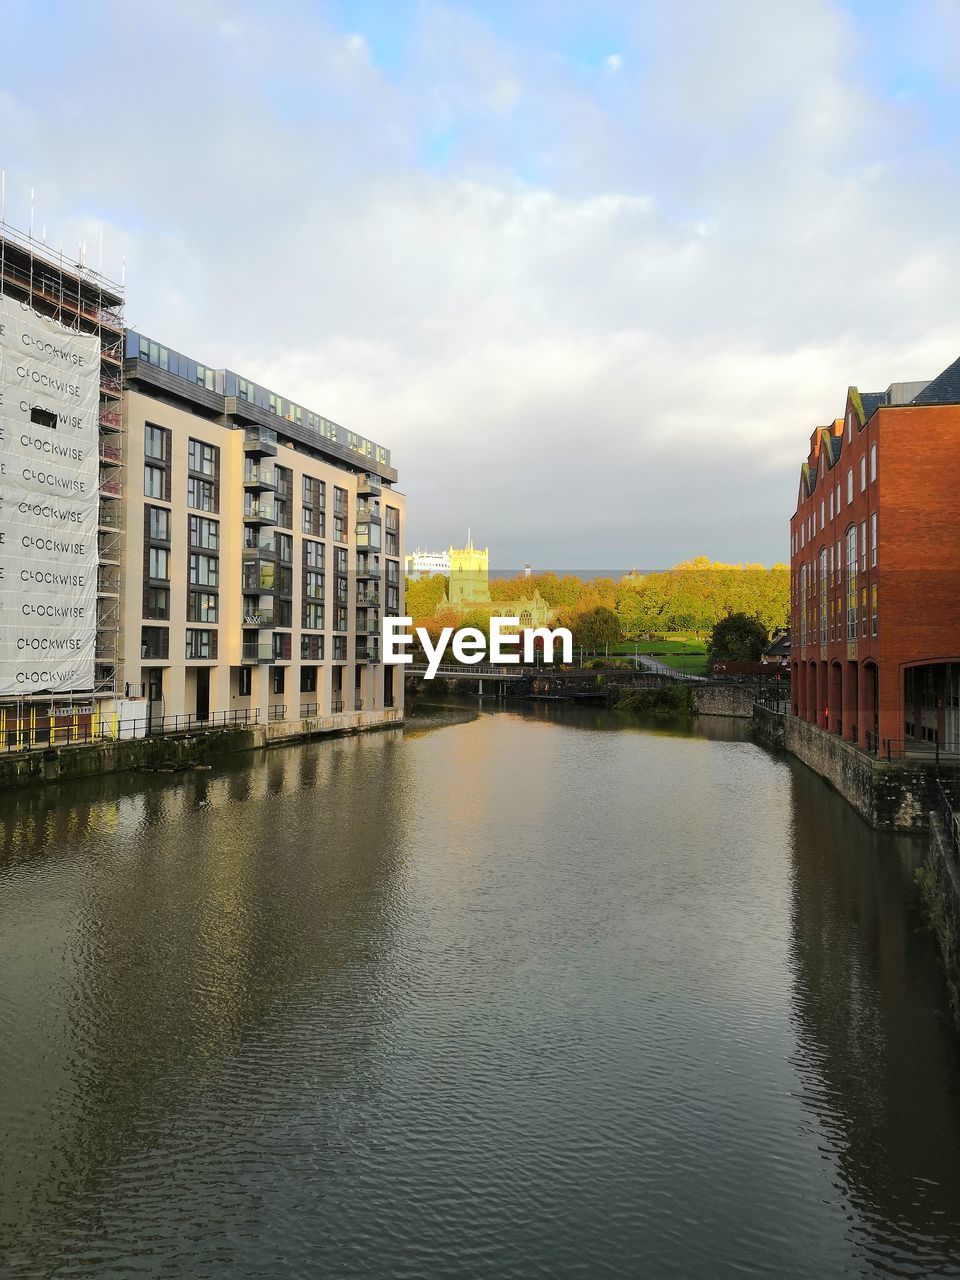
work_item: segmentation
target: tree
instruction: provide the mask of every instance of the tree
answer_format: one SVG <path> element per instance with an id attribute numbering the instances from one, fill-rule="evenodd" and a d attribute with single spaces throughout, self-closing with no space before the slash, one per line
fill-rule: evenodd
<path id="1" fill-rule="evenodd" d="M 573 634 L 575 643 L 589 651 L 602 649 L 608 644 L 615 644 L 623 638 L 620 621 L 613 609 L 600 605 L 576 616 L 573 620 Z"/>
<path id="2" fill-rule="evenodd" d="M 708 655 L 711 663 L 722 661 L 755 662 L 759 661 L 768 643 L 768 635 L 763 623 L 743 612 L 727 614 L 714 625 L 708 645 Z"/>
<path id="3" fill-rule="evenodd" d="M 406 583 L 405 602 L 407 615 L 415 619 L 424 618 L 433 614 L 447 590 L 447 577 L 438 574 L 414 580 L 408 578 Z"/>

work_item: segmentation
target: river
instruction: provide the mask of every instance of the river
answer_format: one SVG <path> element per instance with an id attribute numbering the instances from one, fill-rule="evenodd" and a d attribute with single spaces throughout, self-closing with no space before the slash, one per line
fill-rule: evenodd
<path id="1" fill-rule="evenodd" d="M 874 833 L 823 782 L 796 763 L 755 746 L 736 723 L 701 721 L 695 729 L 630 726 L 608 711 L 542 705 L 529 711 L 449 711 L 412 720 L 407 729 L 226 758 L 208 772 L 107 778 L 0 798 L 0 1267 L 3 1277 L 709 1277 L 960 1276 L 960 1057 L 934 949 L 912 887 L 919 843 Z"/>

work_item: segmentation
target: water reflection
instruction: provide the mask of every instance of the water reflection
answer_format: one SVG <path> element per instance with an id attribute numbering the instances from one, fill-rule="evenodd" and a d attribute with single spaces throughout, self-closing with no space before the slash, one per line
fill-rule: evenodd
<path id="1" fill-rule="evenodd" d="M 3 1276 L 477 1276 L 960 1275 L 960 1064 L 932 944 L 912 904 L 913 842 L 876 836 L 812 774 L 751 744 L 740 722 L 638 725 L 598 708 L 539 703 L 525 710 L 453 703 L 407 730 L 231 758 L 206 773 L 110 778 L 8 798 L 0 814 L 0 1266 Z"/>
<path id="2" fill-rule="evenodd" d="M 933 943 L 913 894 L 912 871 L 923 855 L 920 842 L 869 831 L 846 804 L 813 774 L 799 766 L 791 769 L 793 894 L 791 953 L 796 975 L 793 1004 L 797 1039 L 792 1061 L 800 1081 L 801 1096 L 815 1118 L 819 1139 L 837 1165 L 837 1185 L 858 1215 L 850 1229 L 855 1243 L 874 1266 L 892 1274 L 960 1274 L 960 1102 L 956 1088 L 960 1073 L 957 1037 L 947 1017 Z"/>

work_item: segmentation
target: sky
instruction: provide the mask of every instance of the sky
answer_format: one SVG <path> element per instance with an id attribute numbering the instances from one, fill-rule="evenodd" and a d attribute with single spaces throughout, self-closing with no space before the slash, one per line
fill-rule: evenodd
<path id="1" fill-rule="evenodd" d="M 667 565 L 701 553 L 727 562 L 785 560 L 799 474 L 812 428 L 842 414 L 848 384 L 867 390 L 934 375 L 960 355 L 960 5 L 959 1 L 689 0 L 681 6 L 635 0 L 378 0 L 171 1 L 163 6 L 1 0 L 0 167 L 5 170 L 6 220 L 26 228 L 34 189 L 36 229 L 96 266 L 103 229 L 105 273 L 117 277 L 125 263 L 127 324 L 213 367 L 230 367 L 389 447 L 408 501 L 407 549 L 462 544 L 468 524 L 495 564 L 592 569 Z"/>

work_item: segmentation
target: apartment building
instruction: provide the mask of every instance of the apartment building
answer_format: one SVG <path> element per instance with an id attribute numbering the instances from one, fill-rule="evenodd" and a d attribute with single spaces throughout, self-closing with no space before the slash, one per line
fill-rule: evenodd
<path id="1" fill-rule="evenodd" d="M 380 663 L 381 616 L 402 614 L 404 505 L 387 449 L 228 369 L 215 370 L 140 333 L 127 330 L 124 372 L 123 418 L 129 472 L 123 498 L 123 611 L 120 646 L 125 693 L 144 699 L 151 723 L 162 716 L 191 715 L 202 721 L 227 715 L 255 715 L 262 722 L 338 716 L 343 724 L 375 725 L 402 715 L 402 671 Z"/>
<path id="2" fill-rule="evenodd" d="M 791 694 L 793 714 L 866 750 L 896 757 L 937 749 L 960 752 L 960 509 L 956 500 L 960 478 L 960 359 L 930 382 L 894 383 L 883 392 L 863 393 L 851 386 L 842 417 L 812 432 L 808 456 L 802 467 L 797 507 L 790 526 L 792 639 Z"/>

